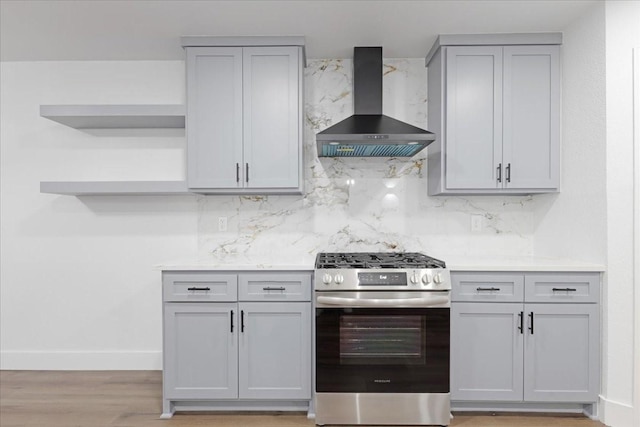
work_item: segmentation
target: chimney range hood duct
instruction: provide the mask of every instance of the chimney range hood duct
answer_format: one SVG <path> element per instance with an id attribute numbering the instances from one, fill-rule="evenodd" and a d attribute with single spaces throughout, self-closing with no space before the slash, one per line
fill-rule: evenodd
<path id="1" fill-rule="evenodd" d="M 382 114 L 382 80 L 383 74 L 382 47 L 354 47 L 353 82 L 354 115 L 316 134 L 318 157 L 411 157 L 423 149 L 435 139 L 435 134 L 392 118 Z"/>

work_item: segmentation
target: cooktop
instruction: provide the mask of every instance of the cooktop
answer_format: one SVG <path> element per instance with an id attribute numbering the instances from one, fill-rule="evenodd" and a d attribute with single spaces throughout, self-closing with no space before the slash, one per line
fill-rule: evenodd
<path id="1" fill-rule="evenodd" d="M 321 269 L 342 268 L 346 269 L 351 268 L 355 268 L 359 269 L 370 268 L 380 269 L 389 268 L 397 269 L 404 268 L 417 268 L 421 269 L 430 268 L 446 268 L 445 262 L 417 252 L 355 252 L 353 253 L 318 253 L 316 258 L 315 269 Z"/>

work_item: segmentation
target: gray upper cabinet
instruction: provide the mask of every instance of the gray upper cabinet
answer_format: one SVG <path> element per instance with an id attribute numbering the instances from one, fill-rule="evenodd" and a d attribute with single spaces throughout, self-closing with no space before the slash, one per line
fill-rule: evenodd
<path id="1" fill-rule="evenodd" d="M 428 74 L 428 117 L 429 129 L 436 133 L 436 141 L 428 147 L 428 190 L 430 195 L 447 194 L 524 194 L 557 191 L 559 187 L 560 153 L 560 49 L 561 37 L 540 37 L 536 35 L 515 38 L 510 35 L 482 38 L 460 35 L 439 38 L 427 58 Z"/>
<path id="2" fill-rule="evenodd" d="M 185 38 L 187 77 L 187 135 L 188 187 L 192 192 L 230 194 L 301 194 L 303 181 L 302 168 L 302 94 L 304 54 L 302 38 L 268 38 L 234 39 L 213 37 L 193 43 L 191 38 Z M 267 45 L 239 46 L 244 42 L 258 43 L 289 43 L 281 46 Z"/>

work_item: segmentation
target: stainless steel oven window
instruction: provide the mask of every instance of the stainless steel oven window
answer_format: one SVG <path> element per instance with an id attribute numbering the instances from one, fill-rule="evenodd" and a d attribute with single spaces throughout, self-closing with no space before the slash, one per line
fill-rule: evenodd
<path id="1" fill-rule="evenodd" d="M 340 318 L 339 334 L 340 358 L 340 365 L 424 365 L 426 361 L 425 347 L 425 317 L 419 315 L 377 316 L 343 314 Z"/>

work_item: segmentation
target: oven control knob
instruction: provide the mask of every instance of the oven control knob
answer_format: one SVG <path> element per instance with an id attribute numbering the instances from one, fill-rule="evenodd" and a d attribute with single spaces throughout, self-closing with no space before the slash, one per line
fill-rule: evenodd
<path id="1" fill-rule="evenodd" d="M 336 274 L 334 280 L 336 284 L 340 284 L 343 283 L 344 279 L 344 277 L 340 274 Z"/>
<path id="2" fill-rule="evenodd" d="M 410 282 L 413 284 L 418 284 L 419 282 L 419 276 L 415 272 L 411 275 L 410 280 Z"/>
<path id="3" fill-rule="evenodd" d="M 322 278 L 322 282 L 325 284 L 330 284 L 332 280 L 332 276 L 330 274 L 326 273 L 325 273 Z"/>
<path id="4" fill-rule="evenodd" d="M 422 277 L 422 281 L 425 285 L 429 285 L 432 281 L 431 274 L 427 274 Z"/>
<path id="5" fill-rule="evenodd" d="M 440 285 L 443 281 L 442 277 L 440 273 L 437 273 L 434 277 L 434 283 Z"/>

